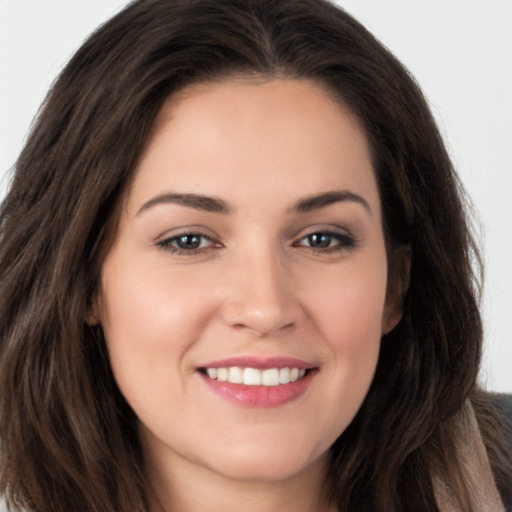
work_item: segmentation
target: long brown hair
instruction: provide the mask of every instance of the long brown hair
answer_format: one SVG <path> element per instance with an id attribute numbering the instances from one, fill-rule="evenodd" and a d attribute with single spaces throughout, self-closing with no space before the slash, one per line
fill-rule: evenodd
<path id="1" fill-rule="evenodd" d="M 315 80 L 334 94 L 356 114 L 366 129 L 382 201 L 388 246 L 409 245 L 412 255 L 409 287 L 404 299 L 404 318 L 395 330 L 384 337 L 375 380 L 356 418 L 333 446 L 328 495 L 342 511 L 385 510 L 436 510 L 430 476 L 435 471 L 443 474 L 464 507 L 466 502 L 464 482 L 450 455 L 457 430 L 445 427 L 475 389 L 481 353 L 481 323 L 478 308 L 478 254 L 467 222 L 464 194 L 423 95 L 407 71 L 366 29 L 342 10 L 323 0 L 137 0 L 95 32 L 73 57 L 49 93 L 15 168 L 14 180 L 0 211 L 0 428 L 1 442 L 0 489 L 12 506 L 30 510 L 60 512 L 76 511 L 139 512 L 147 510 L 147 494 L 136 417 L 118 390 L 111 372 L 101 328 L 87 325 L 87 308 L 98 283 L 101 262 L 116 231 L 116 210 L 161 105 L 172 94 L 190 84 L 246 75 L 279 76 Z M 497 478 L 501 490 L 511 485 Z M 503 474 L 503 461 L 495 474 Z"/>

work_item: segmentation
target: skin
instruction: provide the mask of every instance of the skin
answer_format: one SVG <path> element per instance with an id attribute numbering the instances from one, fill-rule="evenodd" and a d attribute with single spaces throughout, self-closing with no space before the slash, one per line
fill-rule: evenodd
<path id="1" fill-rule="evenodd" d="M 114 375 L 123 394 L 139 418 L 149 474 L 160 504 L 165 510 L 198 511 L 333 510 L 322 502 L 322 487 L 328 463 L 328 449 L 355 416 L 369 388 L 376 367 L 381 336 L 395 326 L 402 313 L 388 282 L 387 261 L 379 195 L 365 136 L 354 116 L 317 84 L 307 81 L 277 79 L 259 82 L 232 80 L 189 88 L 169 100 L 161 112 L 139 162 L 131 188 L 125 198 L 117 238 L 102 266 L 101 291 L 92 308 L 90 322 L 103 325 Z M 245 407 L 227 400 L 210 390 L 198 369 L 209 362 L 235 356 L 294 357 L 316 366 L 315 374 L 303 395 L 279 407 Z M 230 212 L 216 212 L 160 199 L 168 193 L 201 195 L 223 200 Z M 302 212 L 296 208 L 300 200 L 335 191 L 348 191 L 352 195 Z M 199 234 L 200 248 L 172 251 L 178 247 L 177 235 Z M 324 235 L 325 246 L 316 247 L 313 233 Z"/>

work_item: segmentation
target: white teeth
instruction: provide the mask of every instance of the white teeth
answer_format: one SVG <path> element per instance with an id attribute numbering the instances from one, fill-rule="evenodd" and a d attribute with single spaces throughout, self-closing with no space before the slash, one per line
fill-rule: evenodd
<path id="1" fill-rule="evenodd" d="M 281 368 L 279 372 L 279 382 L 282 384 L 288 384 L 290 381 L 290 369 L 288 368 Z"/>
<path id="2" fill-rule="evenodd" d="M 225 367 L 219 368 L 207 368 L 206 373 L 210 379 L 237 384 L 242 384 L 250 386 L 265 386 L 270 387 L 277 386 L 281 384 L 288 384 L 304 377 L 306 373 L 306 369 L 290 368 L 271 368 L 262 370 L 254 368 Z"/>
<path id="3" fill-rule="evenodd" d="M 260 370 L 252 368 L 245 368 L 243 372 L 243 383 L 246 385 L 261 385 L 262 381 L 262 373 Z"/>
<path id="4" fill-rule="evenodd" d="M 243 383 L 243 371 L 241 368 L 237 367 L 233 367 L 229 369 L 229 376 L 228 381 L 231 383 L 239 384 Z"/>
<path id="5" fill-rule="evenodd" d="M 224 382 L 228 381 L 228 369 L 226 368 L 218 368 L 217 371 L 217 380 L 220 381 Z"/>
<path id="6" fill-rule="evenodd" d="M 275 386 L 279 385 L 279 371 L 276 367 L 272 369 L 267 369 L 262 371 L 262 384 L 265 386 Z"/>

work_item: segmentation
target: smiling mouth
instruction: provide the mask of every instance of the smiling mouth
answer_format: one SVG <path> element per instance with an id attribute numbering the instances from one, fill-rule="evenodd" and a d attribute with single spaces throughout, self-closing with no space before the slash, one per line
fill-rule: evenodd
<path id="1" fill-rule="evenodd" d="M 210 379 L 215 381 L 248 386 L 254 386 L 275 387 L 292 383 L 303 379 L 311 370 L 302 368 L 290 367 L 261 369 L 248 367 L 243 368 L 235 366 L 233 367 L 212 367 L 199 369 L 201 372 Z"/>

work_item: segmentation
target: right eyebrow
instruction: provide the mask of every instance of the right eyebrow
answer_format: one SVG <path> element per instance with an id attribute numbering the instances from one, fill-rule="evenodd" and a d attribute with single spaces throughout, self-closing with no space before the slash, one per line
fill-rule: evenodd
<path id="1" fill-rule="evenodd" d="M 360 204 L 370 215 L 372 212 L 368 202 L 363 197 L 348 190 L 333 190 L 335 191 L 330 191 L 302 199 L 294 206 L 292 210 L 301 213 L 306 213 L 324 208 L 339 202 L 354 202 Z"/>
<path id="2" fill-rule="evenodd" d="M 213 197 L 188 193 L 176 193 L 170 192 L 153 197 L 145 202 L 137 212 L 137 215 L 157 205 L 164 204 L 177 204 L 199 210 L 216 213 L 227 214 L 233 210 L 226 202 L 221 199 Z"/>

